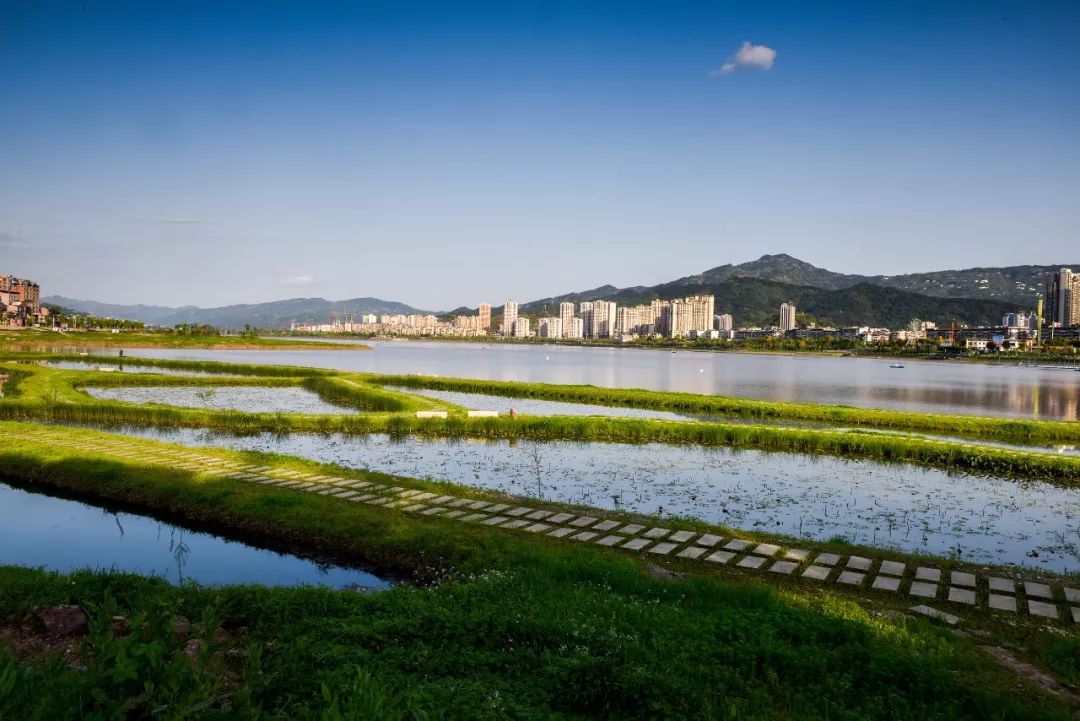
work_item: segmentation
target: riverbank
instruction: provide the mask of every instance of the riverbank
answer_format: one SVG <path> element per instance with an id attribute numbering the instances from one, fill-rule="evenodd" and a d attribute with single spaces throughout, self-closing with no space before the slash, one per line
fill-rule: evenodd
<path id="1" fill-rule="evenodd" d="M 99 573 L 60 575 L 22 569 L 0 570 L 0 637 L 33 633 L 22 619 L 35 607 L 81 603 L 99 621 L 68 663 L 55 663 L 28 642 L 18 646 L 31 665 L 14 665 L 10 651 L 0 653 L 0 677 L 19 681 L 0 689 L 0 710 L 18 718 L 62 718 L 86 698 L 81 692 L 105 683 L 92 705 L 104 713 L 125 703 L 161 705 L 183 688 L 185 703 L 256 714 L 287 708 L 292 718 L 315 718 L 334 698 L 339 707 L 376 701 L 398 711 L 411 707 L 447 718 L 476 718 L 476 708 L 496 706 L 500 716 L 535 718 L 777 717 L 799 708 L 801 717 L 856 718 L 907 718 L 1067 718 L 1067 702 L 997 664 L 985 649 L 998 649 L 1074 683 L 1080 677 L 1073 653 L 1078 644 L 1071 625 L 1047 627 L 1045 619 L 962 611 L 963 627 L 980 633 L 958 635 L 904 615 L 911 601 L 865 587 L 821 586 L 817 581 L 692 558 L 634 552 L 433 515 L 409 493 L 438 494 L 537 507 L 535 499 L 513 498 L 448 484 L 388 476 L 260 454 L 190 449 L 91 431 L 1 423 L 0 472 L 43 487 L 53 486 L 253 533 L 265 533 L 305 548 L 405 570 L 425 588 L 401 587 L 370 596 L 311 589 L 199 588 Z M 207 638 L 197 664 L 183 661 L 189 639 L 173 635 L 171 618 L 203 619 L 205 629 L 223 628 L 222 638 Z M 407 502 L 378 505 L 351 501 L 340 482 L 393 484 Z M 795 547 L 785 539 L 669 519 L 666 527 L 719 534 Z M 813 555 L 835 551 L 840 558 L 864 553 L 876 568 L 883 555 L 869 548 L 799 543 Z M 148 621 L 130 636 L 109 635 L 116 615 Z M 149 647 L 163 660 L 117 674 L 121 657 L 142 658 Z M 252 466 L 281 479 L 274 485 L 228 477 Z M 653 517 L 605 513 L 626 524 L 658 525 Z M 913 568 L 926 560 L 890 553 L 884 558 Z M 365 707 L 350 706 L 362 718 L 387 718 Z M 938 559 L 932 564 L 948 573 L 965 567 Z M 571 519 L 591 509 L 561 505 Z"/>
<path id="2" fill-rule="evenodd" d="M 277 338 L 233 335 L 205 335 L 156 332 L 123 331 L 118 333 L 89 331 L 69 331 L 59 332 L 45 329 L 0 330 L 0 350 L 39 352 L 81 352 L 99 349 L 151 349 L 156 348 L 226 350 L 307 350 L 313 347 L 312 343 Z M 364 344 L 327 342 L 318 344 L 318 350 L 371 350 Z"/>

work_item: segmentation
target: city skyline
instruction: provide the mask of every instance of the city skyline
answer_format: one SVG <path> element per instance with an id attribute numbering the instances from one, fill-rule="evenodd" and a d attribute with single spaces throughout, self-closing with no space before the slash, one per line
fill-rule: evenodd
<path id="1" fill-rule="evenodd" d="M 373 297 L 398 297 L 405 286 L 418 307 L 454 308 L 464 288 L 487 282 L 491 296 L 543 297 L 556 276 L 562 289 L 647 284 L 695 273 L 754 249 L 789 252 L 843 272 L 897 273 L 966 266 L 1062 263 L 1080 228 L 1080 138 L 1079 6 L 1046 3 L 912 4 L 876 7 L 841 1 L 811 11 L 794 2 L 735 9 L 700 2 L 547 4 L 393 5 L 284 4 L 84 3 L 53 1 L 0 7 L 0 88 L 11 111 L 0 118 L 0 253 L 11 270 L 75 297 L 94 298 L 103 284 L 129 279 L 108 302 L 219 305 L 298 296 L 345 297 L 360 284 Z M 474 258 L 501 257 L 507 265 L 529 266 L 524 278 L 497 274 Z"/>

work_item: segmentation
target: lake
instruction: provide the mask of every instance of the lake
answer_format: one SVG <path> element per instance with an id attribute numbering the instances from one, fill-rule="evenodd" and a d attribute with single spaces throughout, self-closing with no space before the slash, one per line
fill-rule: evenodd
<path id="1" fill-rule="evenodd" d="M 126 354 L 156 358 L 292 365 L 393 374 L 423 373 L 443 376 L 680 391 L 773 400 L 836 404 L 930 412 L 1073 420 L 1080 418 L 1080 372 L 999 364 L 982 364 L 953 361 L 905 361 L 906 368 L 892 369 L 888 359 L 849 358 L 808 355 L 778 355 L 723 352 L 693 352 L 629 348 L 404 341 L 370 343 L 373 352 L 355 353 L 328 350 L 264 351 L 153 349 L 132 349 Z"/>

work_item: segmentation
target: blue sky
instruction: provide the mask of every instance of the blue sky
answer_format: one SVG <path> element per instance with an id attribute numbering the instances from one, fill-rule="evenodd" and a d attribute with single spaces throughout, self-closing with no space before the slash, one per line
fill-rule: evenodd
<path id="1" fill-rule="evenodd" d="M 301 296 L 337 298 L 371 295 L 436 309 L 533 298 L 602 285 L 650 284 L 780 251 L 842 272 L 895 273 L 983 265 L 1078 262 L 1080 226 L 1080 2 L 1033 2 L 550 2 L 71 2 L 0 0 L 0 269 L 37 279 L 45 292 L 122 303 L 217 305 Z M 748 65 L 737 62 L 744 42 L 754 47 Z"/>

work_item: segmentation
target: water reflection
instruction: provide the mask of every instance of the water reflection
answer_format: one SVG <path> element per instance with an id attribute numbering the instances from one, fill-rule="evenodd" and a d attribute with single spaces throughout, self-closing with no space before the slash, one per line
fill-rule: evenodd
<path id="1" fill-rule="evenodd" d="M 354 353 L 324 350 L 296 351 L 211 351 L 143 348 L 132 353 L 146 357 L 295 365 L 396 374 L 421 373 L 460 377 L 671 390 L 778 400 L 893 408 L 922 411 L 1076 420 L 1080 415 L 1080 373 L 1027 366 L 978 364 L 955 361 L 907 361 L 904 369 L 890 369 L 888 360 L 812 356 L 663 351 L 625 348 L 604 348 L 427 342 L 373 343 L 374 353 Z"/>
<path id="2" fill-rule="evenodd" d="M 389 587 L 388 581 L 358 569 L 320 563 L 259 548 L 206 533 L 186 529 L 145 516 L 107 510 L 87 504 L 17 488 L 0 482 L 0 564 L 20 565 L 67 572 L 83 568 L 110 569 L 162 577 L 176 584 L 188 580 L 209 585 L 256 583 L 270 586 L 319 585 L 340 588 L 380 589 Z"/>
<path id="3" fill-rule="evenodd" d="M 95 398 L 136 403 L 152 403 L 186 407 L 253 412 L 278 413 L 338 414 L 356 411 L 324 401 L 316 394 L 303 388 L 287 387 L 231 386 L 199 387 L 169 386 L 129 386 L 110 388 L 86 388 L 85 392 Z"/>

